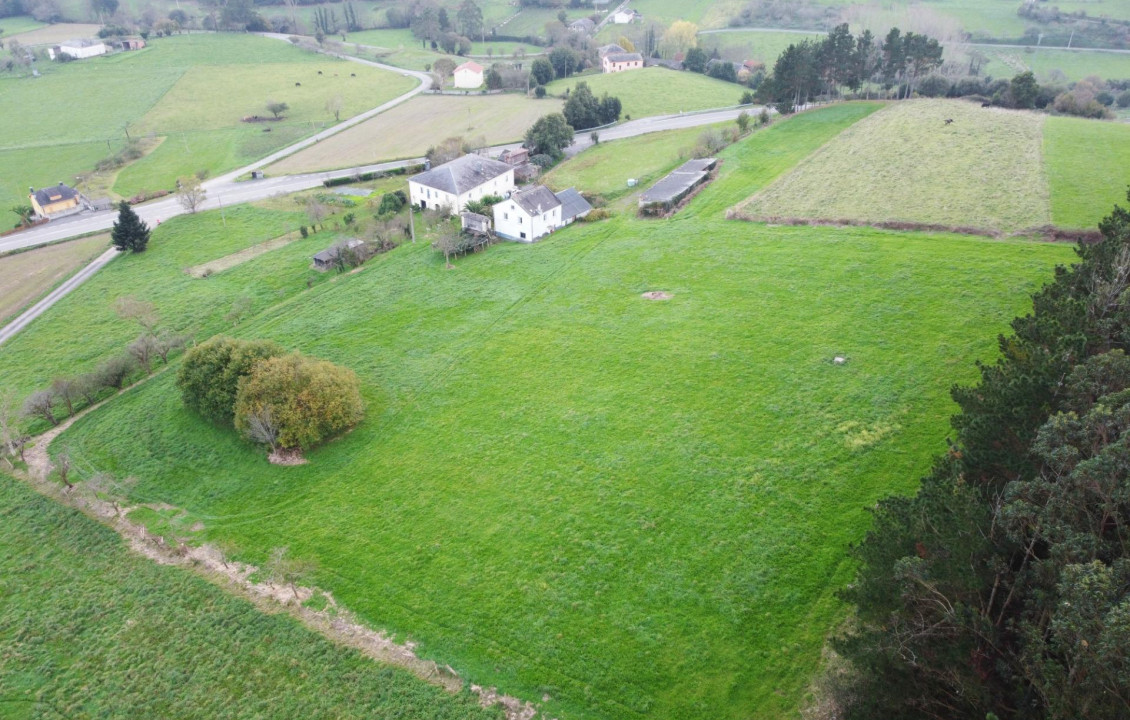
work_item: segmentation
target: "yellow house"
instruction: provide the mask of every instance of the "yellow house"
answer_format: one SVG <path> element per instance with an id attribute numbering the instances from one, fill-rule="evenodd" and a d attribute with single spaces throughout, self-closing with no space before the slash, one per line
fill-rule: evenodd
<path id="1" fill-rule="evenodd" d="M 63 184 L 63 183 L 39 190 L 30 187 L 30 199 L 31 205 L 36 215 L 49 219 L 81 212 L 83 208 L 81 195 L 78 191 Z"/>

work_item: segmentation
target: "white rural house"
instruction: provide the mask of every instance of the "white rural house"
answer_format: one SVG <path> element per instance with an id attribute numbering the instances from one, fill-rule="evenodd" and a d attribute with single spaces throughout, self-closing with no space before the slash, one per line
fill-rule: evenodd
<path id="1" fill-rule="evenodd" d="M 89 39 L 75 39 L 47 49 L 50 59 L 55 60 L 61 53 L 76 59 L 83 59 L 100 55 L 106 54 L 108 50 L 106 45 L 100 41 Z"/>
<path id="2" fill-rule="evenodd" d="M 462 89 L 473 89 L 481 87 L 484 81 L 484 67 L 473 61 L 469 61 L 455 68 L 454 75 L 454 87 Z"/>
<path id="3" fill-rule="evenodd" d="M 409 178 L 410 203 L 424 209 L 441 209 L 452 215 L 461 212 L 469 201 L 478 200 L 489 195 L 504 196 L 515 189 L 514 167 L 498 160 L 476 155 L 466 155 Z"/>
<path id="4" fill-rule="evenodd" d="M 537 186 L 513 194 L 504 201 L 493 206 L 495 232 L 499 236 L 514 240 L 532 242 L 562 227 L 562 203 L 554 193 L 544 186 Z"/>
<path id="5" fill-rule="evenodd" d="M 642 19 L 642 16 L 634 10 L 628 9 L 627 9 L 616 12 L 611 19 L 614 24 L 629 24 L 634 22 L 638 19 Z"/>
<path id="6" fill-rule="evenodd" d="M 644 59 L 640 53 L 625 53 L 612 53 L 605 55 L 602 59 L 602 68 L 604 73 L 613 73 L 636 69 L 640 69 L 644 67 Z"/>

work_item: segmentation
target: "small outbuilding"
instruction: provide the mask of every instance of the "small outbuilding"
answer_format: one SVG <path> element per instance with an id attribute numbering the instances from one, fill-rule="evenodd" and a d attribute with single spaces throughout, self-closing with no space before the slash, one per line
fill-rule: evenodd
<path id="1" fill-rule="evenodd" d="M 329 248 L 318 253 L 313 256 L 313 265 L 316 270 L 325 271 L 335 267 L 342 250 L 351 250 L 365 244 L 362 240 L 354 238 L 342 244 L 337 244 Z"/>
<path id="2" fill-rule="evenodd" d="M 629 24 L 642 19 L 642 15 L 631 9 L 627 9 L 616 12 L 611 19 L 614 24 Z"/>
<path id="3" fill-rule="evenodd" d="M 586 217 L 593 209 L 590 203 L 574 188 L 570 188 L 557 193 L 556 196 L 561 203 L 561 222 L 562 226 L 566 226 L 572 223 L 579 218 Z"/>
<path id="4" fill-rule="evenodd" d="M 460 214 L 462 230 L 473 234 L 486 235 L 490 233 L 491 227 L 491 223 L 489 218 L 480 214 L 465 211 Z"/>
<path id="5" fill-rule="evenodd" d="M 49 59 L 56 60 L 61 55 L 66 55 L 74 59 L 84 59 L 108 53 L 107 46 L 101 41 L 90 39 L 76 39 L 70 40 L 48 49 Z"/>
<path id="6" fill-rule="evenodd" d="M 469 61 L 455 68 L 454 75 L 454 87 L 461 89 L 475 89 L 481 87 L 484 81 L 484 67 L 473 61 Z"/>
<path id="7" fill-rule="evenodd" d="M 516 149 L 507 149 L 502 152 L 499 157 L 500 161 L 516 167 L 529 162 L 530 156 L 528 148 L 518 148 Z"/>

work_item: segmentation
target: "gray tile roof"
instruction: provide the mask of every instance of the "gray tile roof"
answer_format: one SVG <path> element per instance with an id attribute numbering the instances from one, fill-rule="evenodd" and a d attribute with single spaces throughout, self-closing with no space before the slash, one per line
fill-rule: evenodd
<path id="1" fill-rule="evenodd" d="M 617 44 L 613 44 L 611 45 L 601 46 L 598 50 L 598 55 L 602 58 L 610 54 L 617 53 L 623 53 L 627 52 L 624 48 Z"/>
<path id="2" fill-rule="evenodd" d="M 314 255 L 313 260 L 324 263 L 333 261 L 337 258 L 339 250 L 339 243 Z M 345 244 L 345 248 L 352 249 L 362 245 L 363 241 L 359 239 L 350 239 Z"/>
<path id="3" fill-rule="evenodd" d="M 34 195 L 37 203 L 42 207 L 49 204 L 71 199 L 79 196 L 78 191 L 61 183 L 57 185 L 35 191 Z"/>
<path id="4" fill-rule="evenodd" d="M 455 195 L 461 195 L 512 170 L 511 166 L 497 160 L 477 155 L 466 155 L 410 178 L 412 182 Z"/>
<path id="5" fill-rule="evenodd" d="M 561 201 L 546 186 L 536 186 L 532 188 L 514 193 L 510 198 L 530 215 L 539 215 L 561 205 Z"/>
<path id="6" fill-rule="evenodd" d="M 562 205 L 562 221 L 566 222 L 584 214 L 594 209 L 575 188 L 570 188 L 555 194 Z"/>
<path id="7" fill-rule="evenodd" d="M 610 62 L 630 62 L 635 61 L 642 62 L 643 58 L 640 53 L 612 53 L 605 56 Z"/>

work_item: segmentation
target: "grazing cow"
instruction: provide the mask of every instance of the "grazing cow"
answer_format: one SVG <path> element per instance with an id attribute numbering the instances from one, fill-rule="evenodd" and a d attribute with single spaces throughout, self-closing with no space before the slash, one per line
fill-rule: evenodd
<path id="1" fill-rule="evenodd" d="M 982 108 L 986 108 L 991 107 L 991 103 L 989 102 L 983 102 L 981 106 Z"/>
<path id="2" fill-rule="evenodd" d="M 952 124 L 955 121 L 952 119 L 946 119 L 945 121 L 945 125 L 947 126 Z"/>
<path id="3" fill-rule="evenodd" d="M 317 70 L 317 74 L 322 76 L 323 72 L 319 70 L 318 72 Z"/>
<path id="4" fill-rule="evenodd" d="M 351 77 L 356 77 L 356 73 L 351 73 Z"/>
<path id="5" fill-rule="evenodd" d="M 295 85 L 297 87 L 301 87 L 301 83 L 300 82 L 296 82 Z"/>

